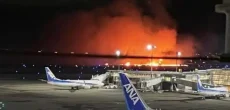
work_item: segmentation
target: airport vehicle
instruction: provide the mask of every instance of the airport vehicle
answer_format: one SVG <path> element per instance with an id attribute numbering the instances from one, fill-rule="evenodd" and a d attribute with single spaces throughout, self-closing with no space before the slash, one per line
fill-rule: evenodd
<path id="1" fill-rule="evenodd" d="M 109 84 L 103 87 L 106 89 L 117 89 L 119 87 L 117 85 L 113 84 Z"/>
<path id="2" fill-rule="evenodd" d="M 122 86 L 122 88 L 124 95 L 127 108 L 127 110 L 154 110 L 151 108 L 147 105 L 139 94 L 138 92 L 134 86 L 126 75 L 122 73 L 119 73 L 120 78 Z"/>
<path id="3" fill-rule="evenodd" d="M 78 90 L 80 88 L 87 88 L 89 89 L 94 87 L 98 88 L 104 86 L 104 85 L 103 81 L 107 78 L 109 74 L 105 73 L 107 74 L 103 74 L 93 78 L 89 80 L 65 80 L 56 78 L 54 74 L 52 72 L 48 67 L 45 67 L 47 78 L 47 83 L 49 84 L 58 86 L 71 87 L 71 89 L 76 89 Z"/>
<path id="4" fill-rule="evenodd" d="M 210 96 L 212 97 L 213 96 L 219 99 L 222 97 L 229 97 L 229 93 L 227 88 L 225 87 L 213 87 L 207 88 L 203 87 L 203 86 L 200 80 L 200 75 L 197 75 L 197 90 L 198 94 L 205 96 L 202 98 L 205 99 L 205 97 L 210 97 Z"/>

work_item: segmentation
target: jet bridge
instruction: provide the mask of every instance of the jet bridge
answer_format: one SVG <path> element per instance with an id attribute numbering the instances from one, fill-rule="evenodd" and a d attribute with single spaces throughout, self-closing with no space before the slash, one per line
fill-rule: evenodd
<path id="1" fill-rule="evenodd" d="M 143 91 L 149 91 L 147 90 L 153 91 L 155 89 L 156 90 L 157 89 L 158 91 L 158 87 L 159 88 L 162 81 L 163 77 L 159 77 L 155 78 L 146 80 L 142 80 L 137 83 L 137 88 L 142 90 Z"/>
<path id="2" fill-rule="evenodd" d="M 176 84 L 174 83 L 184 85 L 186 87 L 191 87 L 193 91 L 194 90 L 197 90 L 197 82 L 196 81 L 192 81 L 184 78 L 174 78 L 172 82 L 172 83 Z M 177 88 L 173 88 L 174 90 Z"/>

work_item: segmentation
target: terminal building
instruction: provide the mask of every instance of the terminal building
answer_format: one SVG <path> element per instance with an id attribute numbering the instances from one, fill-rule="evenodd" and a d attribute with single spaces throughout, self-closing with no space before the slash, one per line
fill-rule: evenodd
<path id="1" fill-rule="evenodd" d="M 172 92 L 176 88 L 172 85 L 183 85 L 184 87 L 192 90 L 196 90 L 197 74 L 199 74 L 204 87 L 209 87 L 222 85 L 228 87 L 230 91 L 230 69 L 208 69 L 206 70 L 197 70 L 190 72 L 182 72 L 158 71 L 122 71 L 124 73 L 129 77 L 135 86 L 139 89 L 150 88 L 154 89 L 156 87 L 165 90 L 171 90 Z M 106 72 L 110 72 L 110 77 L 105 81 L 108 83 L 117 85 L 118 87 L 120 86 L 119 73 L 121 71 L 115 70 L 109 70 Z"/>

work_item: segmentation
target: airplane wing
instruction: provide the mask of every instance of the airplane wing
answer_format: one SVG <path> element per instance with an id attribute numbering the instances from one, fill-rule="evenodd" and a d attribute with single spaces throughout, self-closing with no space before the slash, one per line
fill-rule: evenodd
<path id="1" fill-rule="evenodd" d="M 43 82 L 47 82 L 47 80 L 41 79 L 37 79 Z"/>

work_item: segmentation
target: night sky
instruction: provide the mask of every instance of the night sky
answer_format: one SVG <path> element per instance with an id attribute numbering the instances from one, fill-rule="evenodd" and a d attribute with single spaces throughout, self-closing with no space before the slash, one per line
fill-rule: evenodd
<path id="1" fill-rule="evenodd" d="M 63 34 L 63 36 L 56 36 L 58 32 L 55 31 L 62 31 L 62 28 L 58 30 L 54 31 L 53 28 L 61 25 L 54 24 L 58 22 L 53 22 L 60 16 L 65 17 L 66 12 L 68 17 L 72 17 L 68 15 L 80 11 L 89 11 L 109 5 L 115 1 L 109 0 L 68 0 L 63 3 L 59 0 L 60 3 L 55 3 L 51 0 L 50 1 L 52 2 L 36 3 L 33 4 L 20 2 L 1 1 L 0 10 L 1 15 L 0 20 L 0 37 L 1 35 L 0 46 L 2 48 L 27 49 L 46 49 L 46 46 L 52 46 L 52 51 L 56 48 L 60 48 L 60 51 L 64 51 L 66 49 L 61 47 L 65 47 L 66 44 L 69 51 L 73 50 L 77 52 L 78 50 L 71 47 L 74 42 L 68 43 L 68 41 L 64 42 L 63 40 L 66 34 Z M 167 27 L 176 29 L 177 33 L 182 34 L 182 35 L 176 35 L 177 39 L 183 39 L 184 35 L 192 35 L 195 42 L 202 42 L 201 46 L 195 47 L 198 52 L 205 49 L 207 53 L 208 52 L 222 52 L 224 45 L 225 15 L 221 14 L 215 13 L 215 4 L 221 4 L 221 0 L 167 0 L 164 7 L 169 13 L 170 18 L 174 22 L 168 21 L 164 21 L 167 23 Z M 158 9 L 156 8 L 150 9 L 146 6 L 147 0 L 136 0 L 136 5 L 134 5 L 144 11 L 140 14 L 144 15 L 148 15 L 152 17 L 158 16 L 158 13 L 153 14 L 150 10 L 154 10 L 155 13 Z M 80 35 L 75 38 L 78 39 L 83 39 Z M 77 49 L 83 45 L 75 45 Z M 113 16 L 123 16 L 118 14 L 119 15 L 110 15 Z M 68 38 L 68 40 L 73 40 L 73 38 Z M 64 28 L 63 31 L 67 31 Z M 64 43 L 60 43 L 61 40 Z"/>

